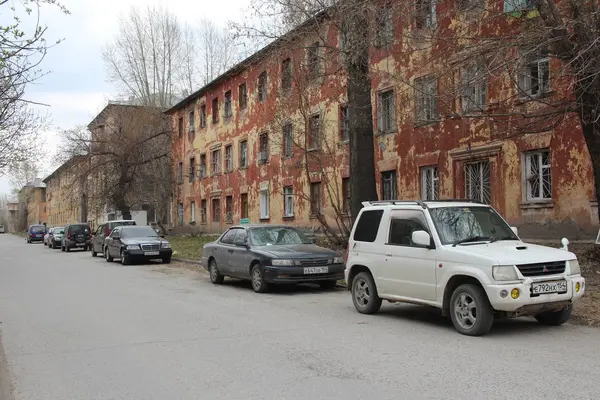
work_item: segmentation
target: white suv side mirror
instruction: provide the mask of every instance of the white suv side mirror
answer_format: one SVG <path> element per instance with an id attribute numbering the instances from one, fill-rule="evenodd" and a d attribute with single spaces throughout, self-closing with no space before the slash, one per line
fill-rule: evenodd
<path id="1" fill-rule="evenodd" d="M 418 246 L 429 247 L 431 243 L 431 236 L 425 231 L 422 230 L 418 231 L 413 231 L 411 239 L 413 243 L 414 244 Z"/>
<path id="2" fill-rule="evenodd" d="M 518 228 L 516 227 L 511 227 L 511 229 L 516 236 L 518 236 Z"/>

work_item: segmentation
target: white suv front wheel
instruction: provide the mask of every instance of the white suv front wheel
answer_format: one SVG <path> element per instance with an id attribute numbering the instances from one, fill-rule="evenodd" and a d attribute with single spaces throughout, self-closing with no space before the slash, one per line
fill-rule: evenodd
<path id="1" fill-rule="evenodd" d="M 361 272 L 352 280 L 352 297 L 354 306 L 359 313 L 368 314 L 373 314 L 380 310 L 382 300 L 378 295 L 376 287 L 373 278 L 369 272 Z"/>
<path id="2" fill-rule="evenodd" d="M 494 319 L 494 312 L 491 306 L 484 290 L 479 286 L 472 284 L 463 284 L 453 291 L 450 301 L 450 314 L 454 327 L 459 333 L 470 336 L 480 336 L 487 333 L 491 329 Z"/>

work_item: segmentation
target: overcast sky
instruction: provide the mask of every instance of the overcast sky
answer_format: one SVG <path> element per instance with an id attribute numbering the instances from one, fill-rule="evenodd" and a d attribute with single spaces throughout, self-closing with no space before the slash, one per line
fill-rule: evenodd
<path id="1" fill-rule="evenodd" d="M 72 13 L 66 16 L 52 7 L 42 8 L 41 20 L 48 26 L 47 38 L 50 43 L 64 37 L 64 42 L 50 50 L 41 67 L 51 72 L 29 89 L 26 99 L 50 105 L 45 109 L 51 117 L 51 129 L 43 134 L 45 147 L 51 159 L 59 140 L 58 131 L 82 124 L 87 124 L 104 106 L 109 99 L 117 98 L 117 92 L 113 85 L 107 82 L 106 74 L 101 57 L 103 46 L 113 38 L 117 30 L 117 21 L 119 16 L 125 13 L 133 6 L 162 5 L 172 11 L 183 21 L 196 25 L 203 16 L 223 26 L 229 21 L 239 19 L 242 12 L 249 4 L 249 0 L 227 0 L 223 2 L 207 0 L 60 0 Z M 0 193 L 9 193 L 11 189 L 8 179 L 0 177 Z M 49 162 L 41 175 L 45 178 L 56 166 Z"/>

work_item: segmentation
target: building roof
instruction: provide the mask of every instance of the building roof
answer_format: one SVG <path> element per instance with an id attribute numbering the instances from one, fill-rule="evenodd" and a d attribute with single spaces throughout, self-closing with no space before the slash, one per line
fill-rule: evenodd
<path id="1" fill-rule="evenodd" d="M 59 173 L 64 170 L 73 165 L 77 162 L 79 162 L 83 161 L 86 157 L 86 155 L 77 155 L 72 157 L 53 171 L 50 175 L 43 179 L 43 182 L 47 184 L 47 183 Z"/>
<path id="2" fill-rule="evenodd" d="M 202 96 L 203 93 L 208 91 L 208 89 L 222 81 L 242 71 L 249 66 L 257 63 L 263 59 L 267 54 L 275 49 L 286 41 L 291 39 L 294 35 L 298 34 L 301 29 L 309 26 L 317 21 L 321 20 L 327 16 L 329 10 L 324 10 L 319 12 L 313 17 L 308 19 L 304 22 L 280 37 L 276 39 L 234 66 L 202 87 L 181 100 L 164 112 L 168 114 L 175 110 L 182 108 L 197 98 Z"/>
<path id="3" fill-rule="evenodd" d="M 121 101 L 109 101 L 103 109 L 86 127 L 91 130 L 95 126 L 106 117 L 110 109 L 117 107 L 128 108 L 144 108 L 145 106 L 138 104 L 134 104 L 133 102 Z"/>

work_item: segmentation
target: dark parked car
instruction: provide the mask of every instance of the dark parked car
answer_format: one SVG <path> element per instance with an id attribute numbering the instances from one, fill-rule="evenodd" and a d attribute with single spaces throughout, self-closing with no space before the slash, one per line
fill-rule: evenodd
<path id="1" fill-rule="evenodd" d="M 50 248 L 55 249 L 61 246 L 61 243 L 63 235 L 65 231 L 65 227 L 52 227 L 54 228 L 50 228 L 46 239 L 46 243 L 45 244 Z"/>
<path id="2" fill-rule="evenodd" d="M 261 293 L 268 291 L 270 284 L 287 283 L 317 283 L 326 288 L 333 288 L 338 280 L 343 279 L 345 265 L 342 257 L 336 252 L 316 245 L 299 230 L 288 226 L 262 225 L 242 225 L 232 227 L 219 237 L 215 242 L 204 245 L 201 263 L 209 272 L 211 280 L 214 284 L 221 284 L 225 276 L 251 280 L 253 291 Z"/>
<path id="3" fill-rule="evenodd" d="M 44 236 L 46 233 L 46 227 L 43 225 L 38 224 L 34 224 L 29 226 L 27 233 L 27 237 L 26 239 L 27 243 L 39 242 L 43 242 L 44 238 Z"/>
<path id="4" fill-rule="evenodd" d="M 4 225 L 0 225 L 0 233 L 5 233 L 5 230 Z"/>
<path id="5" fill-rule="evenodd" d="M 106 239 L 111 233 L 113 229 L 119 226 L 128 226 L 137 225 L 134 220 L 116 220 L 107 222 L 99 226 L 93 236 L 91 248 L 91 253 L 92 257 L 96 257 L 97 253 L 104 253 L 104 249 L 106 241 Z"/>
<path id="6" fill-rule="evenodd" d="M 171 263 L 172 250 L 169 242 L 159 236 L 155 230 L 149 226 L 117 226 L 111 233 L 106 241 L 106 249 L 104 255 L 107 262 L 112 262 L 115 258 L 119 258 L 124 266 L 134 261 L 141 260 L 161 259 L 163 263 Z"/>
<path id="7" fill-rule="evenodd" d="M 78 248 L 84 250 L 84 251 L 88 250 L 91 244 L 91 230 L 89 224 L 85 223 L 78 223 L 76 224 L 70 224 L 65 226 L 65 230 L 63 235 L 61 239 L 61 251 L 71 252 L 69 251 L 74 248 Z"/>

